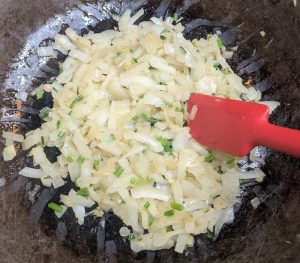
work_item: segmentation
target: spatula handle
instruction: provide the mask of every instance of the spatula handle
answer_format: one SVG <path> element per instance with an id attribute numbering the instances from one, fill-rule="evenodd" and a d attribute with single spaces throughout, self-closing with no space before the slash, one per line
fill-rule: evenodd
<path id="1" fill-rule="evenodd" d="M 258 130 L 257 134 L 256 145 L 260 145 L 268 147 L 285 153 L 291 155 L 295 156 L 300 157 L 300 131 L 292 129 L 286 128 L 268 123 L 266 123 Z"/>

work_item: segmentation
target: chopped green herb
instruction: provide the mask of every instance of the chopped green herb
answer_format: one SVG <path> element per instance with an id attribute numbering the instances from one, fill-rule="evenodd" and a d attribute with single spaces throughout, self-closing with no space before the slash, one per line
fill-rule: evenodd
<path id="1" fill-rule="evenodd" d="M 159 34 L 162 34 L 170 32 L 170 30 L 166 28 Z"/>
<path id="2" fill-rule="evenodd" d="M 39 90 L 36 94 L 36 98 L 38 99 L 42 99 L 44 94 L 44 91 L 43 90 Z"/>
<path id="3" fill-rule="evenodd" d="M 191 67 L 188 67 L 189 74 L 190 72 L 191 74 L 191 69 L 192 71 Z"/>
<path id="4" fill-rule="evenodd" d="M 147 121 L 148 117 L 146 113 L 145 114 L 144 112 L 140 114 L 140 117 L 146 121 Z"/>
<path id="5" fill-rule="evenodd" d="M 131 140 L 129 140 L 128 143 L 127 143 L 130 148 L 134 147 L 133 146 L 133 144 Z"/>
<path id="6" fill-rule="evenodd" d="M 150 126 L 152 127 L 159 121 L 153 117 L 148 117 L 146 113 L 141 113 L 140 117 L 147 122 L 149 122 Z"/>
<path id="7" fill-rule="evenodd" d="M 139 186 L 144 185 L 149 183 L 149 180 L 141 179 L 143 178 L 134 177 L 130 179 L 130 184 L 137 185 Z"/>
<path id="8" fill-rule="evenodd" d="M 167 85 L 167 83 L 163 82 L 158 83 L 161 85 Z"/>
<path id="9" fill-rule="evenodd" d="M 44 145 L 45 144 L 44 139 L 43 135 L 42 137 L 41 135 L 41 144 Z"/>
<path id="10" fill-rule="evenodd" d="M 133 58 L 134 62 L 137 63 L 138 63 L 138 59 L 137 58 Z"/>
<path id="11" fill-rule="evenodd" d="M 100 160 L 94 160 L 94 161 L 93 165 L 94 169 L 98 171 L 100 167 Z"/>
<path id="12" fill-rule="evenodd" d="M 111 136 L 112 141 L 114 141 L 116 138 L 114 134 L 109 135 Z"/>
<path id="13" fill-rule="evenodd" d="M 231 169 L 235 164 L 235 158 L 231 157 L 232 158 L 229 158 L 226 162 L 226 163 Z"/>
<path id="14" fill-rule="evenodd" d="M 213 36 L 209 34 L 207 37 L 207 40 L 210 40 L 212 37 Z"/>
<path id="15" fill-rule="evenodd" d="M 85 158 L 81 155 L 80 155 L 77 160 L 77 161 L 79 164 L 83 164 L 85 160 Z"/>
<path id="16" fill-rule="evenodd" d="M 76 97 L 69 106 L 70 109 L 74 108 L 75 105 L 83 99 L 84 98 L 80 95 L 77 95 Z"/>
<path id="17" fill-rule="evenodd" d="M 164 35 L 160 35 L 160 39 L 165 40 L 166 40 L 166 37 Z"/>
<path id="18" fill-rule="evenodd" d="M 73 160 L 72 156 L 68 155 L 70 156 L 66 156 L 66 160 L 68 164 L 69 162 L 69 164 L 73 162 Z"/>
<path id="19" fill-rule="evenodd" d="M 173 231 L 172 225 L 170 225 L 166 227 L 166 232 L 170 232 Z"/>
<path id="20" fill-rule="evenodd" d="M 154 221 L 154 216 L 153 218 L 150 214 L 148 218 L 148 223 L 150 227 L 152 225 Z"/>
<path id="21" fill-rule="evenodd" d="M 76 194 L 81 196 L 85 197 L 89 196 L 89 192 L 88 188 L 82 188 L 76 192 Z"/>
<path id="22" fill-rule="evenodd" d="M 222 69 L 221 65 L 218 63 L 214 63 L 213 66 L 216 70 L 218 70 Z"/>
<path id="23" fill-rule="evenodd" d="M 147 209 L 150 207 L 150 203 L 148 201 L 144 204 L 144 208 Z"/>
<path id="24" fill-rule="evenodd" d="M 204 57 L 204 63 L 207 63 L 208 60 L 207 57 Z"/>
<path id="25" fill-rule="evenodd" d="M 222 71 L 223 74 L 226 75 L 231 74 L 231 72 L 229 68 L 223 68 Z"/>
<path id="26" fill-rule="evenodd" d="M 178 23 L 179 19 L 179 15 L 176 13 L 174 13 L 173 16 L 173 21 L 176 25 Z"/>
<path id="27" fill-rule="evenodd" d="M 119 51 L 119 53 L 118 51 L 116 55 L 119 56 L 123 53 Z"/>
<path id="28" fill-rule="evenodd" d="M 57 204 L 53 202 L 52 202 L 48 204 L 48 208 L 49 208 L 56 212 L 61 213 L 63 212 L 63 208 L 62 206 Z"/>
<path id="29" fill-rule="evenodd" d="M 182 211 L 184 208 L 184 206 L 178 203 L 174 202 L 171 203 L 171 208 L 176 209 L 174 210 Z"/>
<path id="30" fill-rule="evenodd" d="M 210 163 L 216 158 L 213 156 L 214 155 L 210 153 L 209 155 L 204 158 L 204 161 Z"/>
<path id="31" fill-rule="evenodd" d="M 48 118 L 49 112 L 52 110 L 48 107 L 44 107 L 44 108 L 40 110 L 39 115 L 40 118 L 44 120 L 47 116 Z"/>
<path id="32" fill-rule="evenodd" d="M 54 80 L 51 80 L 51 79 L 47 81 L 46 84 L 53 84 Z"/>
<path id="33" fill-rule="evenodd" d="M 133 49 L 130 49 L 130 53 L 133 53 Z"/>
<path id="34" fill-rule="evenodd" d="M 180 51 L 184 54 L 188 53 L 187 52 L 181 45 L 180 47 Z"/>
<path id="35" fill-rule="evenodd" d="M 175 110 L 176 112 L 180 112 L 184 113 L 184 108 L 182 107 L 178 108 L 180 107 L 176 107 Z"/>
<path id="36" fill-rule="evenodd" d="M 149 122 L 151 127 L 153 127 L 158 121 L 158 120 L 152 117 L 150 117 L 148 118 L 148 122 Z"/>
<path id="37" fill-rule="evenodd" d="M 59 70 L 58 75 L 60 75 L 63 71 L 62 67 L 61 69 L 60 67 Z"/>
<path id="38" fill-rule="evenodd" d="M 157 69 L 151 66 L 149 66 L 149 70 L 155 70 Z"/>
<path id="39" fill-rule="evenodd" d="M 172 146 L 172 139 L 168 139 L 160 136 L 160 137 L 157 138 L 157 139 L 162 145 L 164 149 L 164 151 L 170 155 L 174 154 L 173 153 Z"/>
<path id="40" fill-rule="evenodd" d="M 135 237 L 133 233 L 130 233 L 128 236 L 128 240 L 130 241 L 134 239 Z"/>
<path id="41" fill-rule="evenodd" d="M 135 123 L 138 121 L 139 117 L 140 116 L 136 116 L 132 118 L 132 121 Z"/>
<path id="42" fill-rule="evenodd" d="M 168 108 L 172 108 L 173 106 L 174 105 L 170 103 L 166 103 L 166 105 Z"/>
<path id="43" fill-rule="evenodd" d="M 59 129 L 61 125 L 61 120 L 57 120 L 56 124 L 56 128 Z"/>
<path id="44" fill-rule="evenodd" d="M 65 136 L 65 132 L 60 131 L 57 136 L 60 138 L 63 138 Z"/>
<path id="45" fill-rule="evenodd" d="M 214 238 L 214 232 L 210 231 L 211 230 L 207 229 L 206 237 L 210 240 L 212 241 Z"/>
<path id="46" fill-rule="evenodd" d="M 242 185 L 247 183 L 251 180 L 247 179 L 239 179 L 240 185 Z"/>
<path id="47" fill-rule="evenodd" d="M 123 168 L 120 166 L 118 166 L 113 173 L 116 177 L 120 177 L 120 175 L 124 172 L 124 168 Z"/>
<path id="48" fill-rule="evenodd" d="M 164 212 L 164 216 L 169 217 L 173 216 L 174 214 L 174 210 L 169 210 Z"/>
<path id="49" fill-rule="evenodd" d="M 223 43 L 220 37 L 217 37 L 217 44 L 220 49 L 223 47 Z"/>

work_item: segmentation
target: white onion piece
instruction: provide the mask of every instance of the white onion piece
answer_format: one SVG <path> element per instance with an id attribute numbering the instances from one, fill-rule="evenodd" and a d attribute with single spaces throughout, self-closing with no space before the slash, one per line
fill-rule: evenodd
<path id="1" fill-rule="evenodd" d="M 41 169 L 36 169 L 28 167 L 26 167 L 22 169 L 19 173 L 21 175 L 25 177 L 39 179 L 37 178 L 41 178 L 44 175 Z"/>
<path id="2" fill-rule="evenodd" d="M 257 197 L 256 197 L 251 200 L 251 204 L 254 209 L 256 209 L 261 203 L 260 199 Z"/>
<path id="3" fill-rule="evenodd" d="M 157 107 L 161 107 L 161 106 L 165 105 L 165 102 L 159 97 L 149 92 L 150 93 L 146 93 L 143 99 L 144 103 L 148 105 L 152 105 Z"/>
<path id="4" fill-rule="evenodd" d="M 4 148 L 3 153 L 3 157 L 4 161 L 9 161 L 15 158 L 16 154 L 16 151 L 14 146 L 13 144 L 5 147 Z"/>
<path id="5" fill-rule="evenodd" d="M 258 103 L 263 104 L 269 107 L 269 111 L 270 115 L 279 105 L 280 107 L 280 102 L 272 101 L 260 101 L 256 103 Z"/>
<path id="6" fill-rule="evenodd" d="M 160 142 L 159 142 L 151 137 L 151 136 L 141 133 L 127 133 L 129 134 L 125 134 L 125 138 L 131 140 L 135 140 L 146 144 L 149 145 L 154 152 L 162 152 L 164 149 Z"/>
<path id="7" fill-rule="evenodd" d="M 84 206 L 80 205 L 75 205 L 77 206 L 73 206 L 72 208 L 76 218 L 78 219 L 78 224 L 81 225 L 84 223 L 85 211 L 85 210 Z"/>
<path id="8" fill-rule="evenodd" d="M 75 44 L 74 46 L 71 41 L 64 35 L 57 34 L 59 35 L 56 35 L 54 39 L 55 39 L 55 43 L 60 45 L 63 49 L 67 50 L 67 51 L 75 48 Z"/>
<path id="9" fill-rule="evenodd" d="M 182 253 L 184 250 L 186 246 L 189 236 L 188 234 L 184 233 L 183 234 L 179 234 L 177 240 L 176 245 L 174 250 L 179 253 Z"/>
<path id="10" fill-rule="evenodd" d="M 256 169 L 254 170 L 245 172 L 241 172 L 239 176 L 240 179 L 248 179 L 261 178 L 265 177 L 265 174 L 260 170 Z"/>
<path id="11" fill-rule="evenodd" d="M 3 138 L 12 140 L 13 141 L 22 143 L 24 140 L 24 136 L 20 134 L 18 134 L 11 132 L 6 132 L 4 131 L 2 135 L 3 137 Z"/>
<path id="12" fill-rule="evenodd" d="M 69 56 L 70 56 L 79 60 L 84 63 L 89 63 L 91 59 L 90 55 L 77 49 L 71 49 L 70 53 L 69 51 Z"/>
<path id="13" fill-rule="evenodd" d="M 186 147 L 186 146 L 188 142 L 191 137 L 191 135 L 189 133 L 189 128 L 187 127 L 183 127 L 185 128 L 181 128 L 178 132 L 172 143 L 172 145 L 174 152 L 178 152 Z"/>
<path id="14" fill-rule="evenodd" d="M 122 237 L 126 237 L 129 236 L 130 232 L 130 230 L 126 227 L 121 227 L 119 231 L 119 232 Z"/>
<path id="15" fill-rule="evenodd" d="M 53 53 L 53 48 L 49 46 L 45 47 L 39 47 L 37 50 L 38 57 L 39 56 L 41 57 L 46 56 L 53 56 L 54 52 Z"/>
<path id="16" fill-rule="evenodd" d="M 136 187 L 131 189 L 131 195 L 134 199 L 147 198 L 155 199 L 163 201 L 167 201 L 170 199 L 170 195 L 167 193 L 150 186 L 142 186 L 140 187 Z"/>

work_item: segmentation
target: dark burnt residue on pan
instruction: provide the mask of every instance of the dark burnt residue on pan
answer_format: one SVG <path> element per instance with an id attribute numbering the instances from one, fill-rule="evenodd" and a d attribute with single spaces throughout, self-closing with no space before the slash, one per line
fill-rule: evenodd
<path id="1" fill-rule="evenodd" d="M 182 16 L 186 29 L 185 34 L 188 39 L 203 37 L 218 30 L 222 32 L 221 38 L 228 49 L 239 47 L 230 61 L 232 68 L 243 78 L 245 85 L 254 86 L 263 92 L 263 100 L 278 100 L 283 104 L 271 115 L 271 122 L 300 130 L 300 9 L 293 7 L 293 0 L 235 1 L 192 0 L 178 1 L 78 1 L 74 0 L 58 1 L 34 0 L 24 1 L 18 0 L 4 4 L 0 12 L 0 50 L 2 55 L 0 73 L 0 129 L 17 131 L 22 133 L 40 126 L 41 122 L 37 114 L 39 109 L 52 104 L 51 95 L 47 94 L 43 100 L 37 101 L 29 97 L 26 102 L 15 99 L 16 94 L 22 90 L 29 92 L 48 79 L 58 74 L 58 62 L 64 60 L 64 56 L 59 56 L 58 60 L 37 57 L 35 51 L 36 47 L 50 44 L 53 40 L 54 35 L 70 26 L 82 34 L 92 30 L 99 32 L 117 26 L 111 16 L 121 14 L 128 8 L 134 11 L 144 7 L 146 11 L 142 19 L 146 20 L 153 16 L 171 15 L 175 12 Z M 213 241 L 200 234 L 195 240 L 195 245 L 181 255 L 169 250 L 154 252 L 147 251 L 135 254 L 131 251 L 127 240 L 119 236 L 119 230 L 123 222 L 111 213 L 107 213 L 101 218 L 85 217 L 85 224 L 81 226 L 77 224 L 71 209 L 60 219 L 56 218 L 52 211 L 45 207 L 48 201 L 59 201 L 59 194 L 66 193 L 73 187 L 70 181 L 59 189 L 46 189 L 38 181 L 28 180 L 19 176 L 18 172 L 22 167 L 32 165 L 31 161 L 18 145 L 18 157 L 13 162 L 5 163 L 0 159 L 1 168 L 0 175 L 6 178 L 6 186 L 0 188 L 0 262 L 173 262 L 295 262 L 299 261 L 300 229 L 300 214 L 298 210 L 300 199 L 300 162 L 295 158 L 261 148 L 258 153 L 262 158 L 254 163 L 245 158 L 240 163 L 241 170 L 261 166 L 267 176 L 261 185 L 250 184 L 242 187 L 242 203 L 236 206 L 235 222 L 231 225 L 225 226 L 218 237 Z M 50 161 L 54 161 L 59 152 L 54 148 L 48 148 L 46 152 Z M 249 201 L 257 196 L 262 202 L 255 211 Z M 3 139 L 0 143 L 0 152 L 4 146 Z M 260 34 L 261 30 L 267 33 L 264 37 Z"/>

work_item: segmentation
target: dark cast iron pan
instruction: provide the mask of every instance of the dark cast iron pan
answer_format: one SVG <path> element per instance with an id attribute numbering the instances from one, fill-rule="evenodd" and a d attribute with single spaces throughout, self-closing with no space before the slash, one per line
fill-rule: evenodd
<path id="1" fill-rule="evenodd" d="M 52 43 L 54 35 L 70 26 L 82 34 L 91 29 L 97 32 L 113 28 L 116 24 L 112 19 L 112 14 L 122 14 L 128 7 L 134 11 L 144 6 L 146 13 L 141 20 L 147 20 L 153 15 L 157 16 L 172 15 L 175 11 L 183 17 L 183 23 L 187 29 L 185 34 L 187 38 L 204 37 L 209 33 L 221 30 L 224 44 L 229 48 L 239 46 L 230 62 L 234 70 L 244 79 L 245 85 L 253 85 L 262 91 L 264 100 L 277 100 L 283 104 L 271 116 L 271 122 L 300 130 L 300 7 L 294 7 L 292 0 L 233 0 L 137 1 L 93 1 L 65 0 L 59 1 L 37 0 L 0 0 L 0 130 L 14 130 L 22 133 L 42 125 L 36 113 L 44 106 L 51 106 L 52 99 L 49 93 L 43 101 L 35 101 L 30 96 L 26 102 L 19 103 L 14 96 L 21 90 L 28 92 L 58 73 L 58 61 L 38 58 L 35 52 L 36 47 Z M 0 188 L 0 262 L 16 263 L 21 262 L 167 262 L 300 262 L 300 214 L 299 210 L 300 194 L 300 160 L 295 158 L 261 148 L 259 153 L 263 157 L 261 161 L 251 162 L 246 158 L 240 162 L 241 169 L 251 169 L 260 165 L 267 176 L 261 185 L 250 184 L 242 187 L 242 203 L 236 206 L 236 218 L 232 225 L 224 227 L 219 236 L 213 240 L 207 236 L 201 235 L 196 237 L 194 246 L 181 255 L 169 250 L 155 252 L 147 251 L 136 254 L 131 251 L 127 240 L 120 237 L 118 232 L 123 223 L 112 214 L 107 212 L 101 220 L 88 216 L 83 226 L 78 226 L 71 211 L 67 213 L 59 220 L 45 206 L 48 201 L 58 201 L 60 193 L 66 193 L 73 185 L 69 182 L 61 189 L 56 190 L 43 188 L 37 181 L 29 181 L 19 176 L 18 171 L 25 166 L 32 165 L 31 161 L 17 145 L 18 157 L 13 161 L 5 163 L 0 159 L 0 177 L 6 177 L 6 185 Z M 50 161 L 55 161 L 58 151 L 54 148 L 47 148 L 47 155 Z M 263 203 L 255 210 L 251 207 L 250 200 L 257 196 Z M 1 137 L 0 146 L 1 153 L 4 146 L 4 141 Z M 267 34 L 263 38 L 259 31 L 263 31 Z M 60 56 L 58 60 L 63 61 L 65 56 Z"/>

